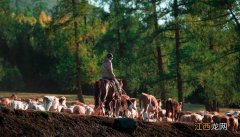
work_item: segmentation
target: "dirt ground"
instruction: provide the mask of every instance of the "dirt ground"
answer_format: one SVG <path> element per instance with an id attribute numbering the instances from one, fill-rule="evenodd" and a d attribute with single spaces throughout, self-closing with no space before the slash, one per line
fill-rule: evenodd
<path id="1" fill-rule="evenodd" d="M 70 137 L 74 136 L 85 137 L 133 137 L 153 137 L 157 136 L 168 137 L 211 137 L 229 137 L 240 136 L 240 134 L 229 132 L 231 131 L 198 131 L 194 130 L 194 126 L 189 125 L 181 123 L 167 123 L 163 122 L 159 123 L 151 123 L 139 121 L 136 121 L 137 125 L 136 129 L 129 132 L 119 129 L 113 128 L 114 118 L 109 118 L 93 116 L 86 116 L 72 115 L 60 113 L 47 112 L 33 111 L 28 111 L 14 110 L 6 108 L 0 108 L 0 137 L 16 137 L 14 136 L 23 137 L 61 137 Z"/>

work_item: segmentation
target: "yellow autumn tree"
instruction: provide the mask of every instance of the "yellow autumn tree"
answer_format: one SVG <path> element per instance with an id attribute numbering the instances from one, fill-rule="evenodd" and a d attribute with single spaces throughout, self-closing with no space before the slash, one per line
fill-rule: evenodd
<path id="1" fill-rule="evenodd" d="M 49 23 L 52 21 L 51 17 L 47 15 L 44 11 L 41 11 L 39 18 L 39 20 L 40 24 L 44 27 L 48 27 Z"/>

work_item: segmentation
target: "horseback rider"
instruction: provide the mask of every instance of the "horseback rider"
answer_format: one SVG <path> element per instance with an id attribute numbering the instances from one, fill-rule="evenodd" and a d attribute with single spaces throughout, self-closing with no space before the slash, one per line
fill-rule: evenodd
<path id="1" fill-rule="evenodd" d="M 113 72 L 112 62 L 113 58 L 113 54 L 109 53 L 108 53 L 103 63 L 102 64 L 101 68 L 102 72 L 102 78 L 104 79 L 113 80 L 116 86 L 118 92 L 117 93 L 117 98 L 119 99 L 121 96 L 121 91 L 122 91 L 119 84 L 118 80 L 116 78 L 114 73 Z"/>

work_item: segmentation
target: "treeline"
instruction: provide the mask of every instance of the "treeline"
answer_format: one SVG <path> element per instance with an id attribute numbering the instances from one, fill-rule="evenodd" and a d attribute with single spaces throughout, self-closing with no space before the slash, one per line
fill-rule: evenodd
<path id="1" fill-rule="evenodd" d="M 95 6 L 84 0 L 60 0 L 50 3 L 38 0 L 25 3 L 13 0 L 2 0 L 0 4 L 0 90 L 60 91 L 77 92 L 79 99 L 83 101 L 82 94 L 93 94 L 93 84 L 100 76 L 100 65 L 108 51 L 114 54 L 113 67 L 117 77 L 124 80 L 124 89 L 132 96 L 136 96 L 143 92 L 153 94 L 165 101 L 168 97 L 178 98 L 179 101 L 185 101 L 205 103 L 208 110 L 217 110 L 219 106 L 226 106 L 240 101 L 240 24 L 239 20 L 240 10 L 240 3 L 236 0 L 173 0 L 169 1 L 161 0 L 98 0 Z M 107 4 L 110 11 L 104 11 Z"/>

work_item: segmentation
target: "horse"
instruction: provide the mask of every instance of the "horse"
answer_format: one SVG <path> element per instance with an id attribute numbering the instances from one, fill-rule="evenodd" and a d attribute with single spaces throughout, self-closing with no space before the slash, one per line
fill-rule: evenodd
<path id="1" fill-rule="evenodd" d="M 119 99 L 116 98 L 117 90 L 116 86 L 113 80 L 104 79 L 100 79 L 95 82 L 95 93 L 94 97 L 95 103 L 95 108 L 94 108 L 96 113 L 94 114 L 99 115 L 109 115 L 110 107 L 110 105 L 113 104 L 115 105 L 111 106 L 112 108 L 113 106 L 113 115 L 114 117 L 118 116 L 118 112 L 121 104 Z M 122 89 L 123 85 L 123 83 L 121 79 L 118 79 L 120 88 Z"/>

